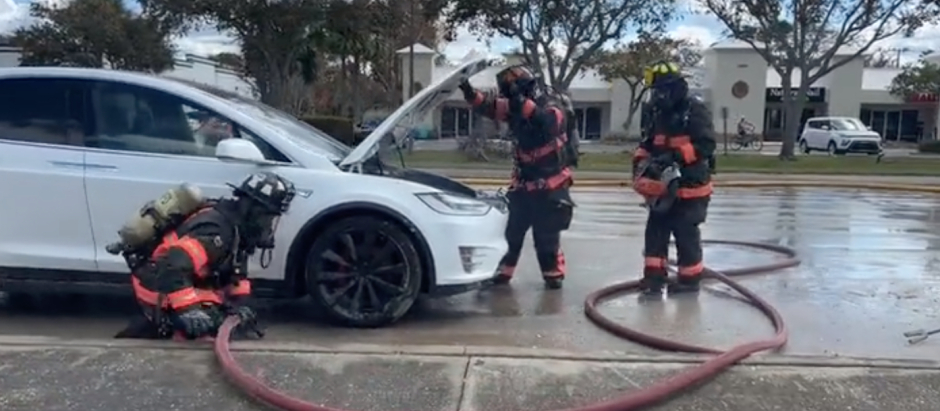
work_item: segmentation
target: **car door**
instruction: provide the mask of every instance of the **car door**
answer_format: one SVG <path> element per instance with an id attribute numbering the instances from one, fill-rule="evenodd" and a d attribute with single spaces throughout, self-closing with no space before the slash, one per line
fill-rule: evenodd
<path id="1" fill-rule="evenodd" d="M 66 79 L 46 78 L 9 78 L 0 80 L 0 194 L 2 209 L 0 216 L 0 268 L 30 268 L 50 270 L 91 271 L 95 269 L 95 246 L 89 219 L 84 183 L 84 157 L 82 124 L 83 104 L 80 84 Z"/>
<path id="2" fill-rule="evenodd" d="M 232 192 L 226 183 L 238 183 L 245 177 L 258 169 L 255 165 L 220 161 L 214 157 L 215 144 L 222 139 L 242 137 L 243 131 L 231 122 L 197 104 L 160 90 L 122 83 L 96 82 L 91 88 L 91 109 L 90 121 L 94 123 L 94 134 L 87 139 L 86 182 L 92 226 L 97 245 L 98 270 L 110 272 L 127 271 L 123 260 L 106 252 L 105 245 L 118 239 L 117 232 L 121 225 L 146 202 L 157 198 L 165 191 L 184 182 L 196 184 L 208 198 L 228 195 Z M 284 157 L 254 137 L 252 141 L 271 159 L 287 161 Z"/>
<path id="3" fill-rule="evenodd" d="M 805 129 L 804 137 L 807 142 L 807 146 L 811 148 L 819 148 L 819 141 L 821 137 L 822 130 L 820 128 L 821 120 L 812 120 L 807 122 Z"/>
<path id="4" fill-rule="evenodd" d="M 818 126 L 816 144 L 817 147 L 823 149 L 828 149 L 829 142 L 832 140 L 833 133 L 831 121 L 827 120 L 820 120 Z"/>

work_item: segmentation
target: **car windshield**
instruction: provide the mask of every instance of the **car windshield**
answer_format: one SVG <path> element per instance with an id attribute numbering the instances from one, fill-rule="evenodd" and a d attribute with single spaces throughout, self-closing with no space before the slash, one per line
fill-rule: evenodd
<path id="1" fill-rule="evenodd" d="M 834 118 L 830 120 L 830 122 L 834 130 L 845 131 L 863 131 L 868 129 L 860 120 L 849 118 Z"/>
<path id="2" fill-rule="evenodd" d="M 352 149 L 324 132 L 282 111 L 255 100 L 237 94 L 212 87 L 184 80 L 172 79 L 185 83 L 226 101 L 251 114 L 261 121 L 279 131 L 286 137 L 304 145 L 320 150 L 333 157 L 338 161 L 347 156 Z"/>

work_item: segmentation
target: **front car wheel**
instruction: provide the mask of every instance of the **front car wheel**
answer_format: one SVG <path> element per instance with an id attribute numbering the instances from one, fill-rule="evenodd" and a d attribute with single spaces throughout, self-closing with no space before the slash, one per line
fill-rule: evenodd
<path id="1" fill-rule="evenodd" d="M 805 139 L 801 139 L 799 143 L 799 147 L 801 152 L 805 154 L 810 154 L 811 150 L 808 145 L 807 141 Z"/>
<path id="2" fill-rule="evenodd" d="M 346 326 L 373 328 L 392 324 L 406 314 L 413 305 L 421 289 L 422 271 L 419 254 L 407 233 L 395 223 L 381 218 L 366 216 L 358 216 L 344 219 L 331 225 L 319 235 L 309 250 L 306 263 L 306 277 L 309 295 L 331 320 Z"/>

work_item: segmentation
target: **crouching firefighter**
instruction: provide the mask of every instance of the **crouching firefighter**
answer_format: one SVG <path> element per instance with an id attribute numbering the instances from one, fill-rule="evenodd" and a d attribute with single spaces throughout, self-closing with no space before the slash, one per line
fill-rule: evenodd
<path id="1" fill-rule="evenodd" d="M 677 250 L 678 276 L 675 282 L 668 286 L 672 292 L 698 291 L 703 267 L 703 253 L 699 225 L 705 221 L 712 191 L 711 166 L 715 148 L 711 115 L 706 106 L 698 99 L 690 97 L 687 83 L 675 64 L 662 62 L 647 68 L 644 79 L 651 92 L 649 108 L 649 122 L 645 137 L 635 152 L 633 160 L 634 189 L 645 198 L 649 212 L 645 232 L 643 279 L 641 283 L 644 293 L 652 295 L 662 294 L 667 288 L 667 264 L 670 237 L 674 236 Z"/>
<path id="2" fill-rule="evenodd" d="M 256 328 L 256 314 L 249 304 L 251 288 L 246 269 L 249 256 L 260 250 L 262 267 L 269 263 L 276 226 L 280 216 L 287 211 L 295 192 L 291 182 L 273 173 L 263 172 L 250 176 L 237 187 L 232 184 L 234 198 L 204 200 L 196 187 L 185 184 L 171 190 L 155 201 L 147 203 L 136 216 L 127 222 L 119 232 L 122 241 L 108 246 L 109 253 L 123 255 L 130 269 L 133 292 L 144 313 L 114 338 L 179 339 L 198 339 L 215 336 L 226 316 L 237 315 L 242 323 L 235 335 L 248 338 L 253 331 L 259 339 L 263 334 Z"/>
<path id="3" fill-rule="evenodd" d="M 475 89 L 465 80 L 460 86 L 464 96 L 476 112 L 495 120 L 508 123 L 514 142 L 514 165 L 507 197 L 509 201 L 509 219 L 505 233 L 509 249 L 502 261 L 494 279 L 495 284 L 506 284 L 511 280 L 518 262 L 526 233 L 531 228 L 538 261 L 546 287 L 550 289 L 560 289 L 566 273 L 565 260 L 560 244 L 561 232 L 569 228 L 572 218 L 574 204 L 568 189 L 573 184 L 572 167 L 576 165 L 577 157 L 576 141 L 569 139 L 569 115 L 559 93 L 547 93 L 543 84 L 527 67 L 512 66 L 497 73 L 498 95 L 487 95 Z"/>

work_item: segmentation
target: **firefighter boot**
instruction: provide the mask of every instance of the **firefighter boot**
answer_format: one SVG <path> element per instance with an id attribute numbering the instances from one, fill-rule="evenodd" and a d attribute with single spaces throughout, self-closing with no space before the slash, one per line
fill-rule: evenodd
<path id="1" fill-rule="evenodd" d="M 546 288 L 552 290 L 556 290 L 562 288 L 564 278 L 564 274 L 557 272 L 553 272 L 543 273 L 543 278 Z"/>
<path id="2" fill-rule="evenodd" d="M 514 273 L 515 267 L 503 265 L 500 265 L 492 279 L 492 283 L 495 285 L 504 285 L 509 284 L 512 278 Z"/>
<path id="3" fill-rule="evenodd" d="M 565 277 L 566 269 L 566 260 L 564 254 L 560 249 L 556 247 L 555 251 L 539 253 L 537 254 L 542 273 L 543 280 L 547 289 L 554 290 L 562 288 L 563 281 Z"/>
<path id="4" fill-rule="evenodd" d="M 697 293 L 700 289 L 701 276 L 699 275 L 688 276 L 684 275 L 679 275 L 674 283 L 670 284 L 668 288 L 670 293 Z"/>
<path id="5" fill-rule="evenodd" d="M 652 297 L 661 297 L 664 293 L 666 289 L 668 279 L 667 272 L 664 268 L 655 267 L 645 267 L 643 277 L 640 282 L 640 286 L 641 296 Z"/>

